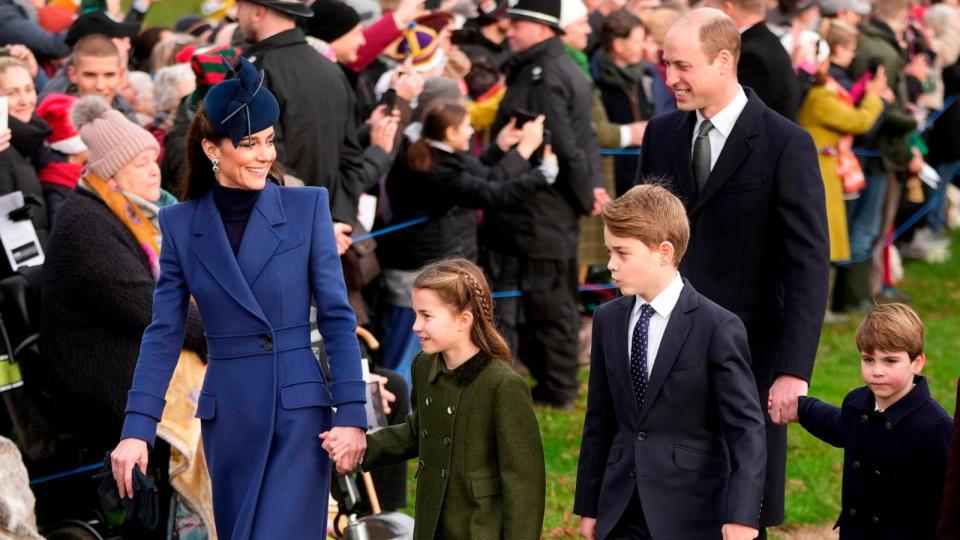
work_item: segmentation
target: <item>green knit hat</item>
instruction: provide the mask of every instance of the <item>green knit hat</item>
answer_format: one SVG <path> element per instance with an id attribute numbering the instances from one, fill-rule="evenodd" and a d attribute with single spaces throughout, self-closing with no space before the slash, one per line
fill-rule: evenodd
<path id="1" fill-rule="evenodd" d="M 191 106 L 196 107 L 205 97 L 210 88 L 216 84 L 226 79 L 229 74 L 229 69 L 223 64 L 222 58 L 229 58 L 231 65 L 236 64 L 237 59 L 240 55 L 240 51 L 235 48 L 226 46 L 198 50 L 190 60 L 191 67 L 196 76 L 196 88 L 190 98 Z"/>

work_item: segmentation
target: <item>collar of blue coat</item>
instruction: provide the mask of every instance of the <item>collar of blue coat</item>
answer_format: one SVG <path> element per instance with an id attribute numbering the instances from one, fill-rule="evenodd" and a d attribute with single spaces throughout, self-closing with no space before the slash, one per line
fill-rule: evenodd
<path id="1" fill-rule="evenodd" d="M 888 422 L 895 425 L 927 402 L 930 398 L 929 388 L 925 377 L 921 375 L 914 375 L 914 382 L 915 386 L 909 393 L 880 413 Z M 862 387 L 852 392 L 846 404 L 854 409 L 871 414 L 875 413 L 875 397 L 868 387 Z"/>
<path id="2" fill-rule="evenodd" d="M 259 212 L 271 226 L 286 223 L 287 219 L 281 202 L 279 186 L 272 181 L 268 179 L 254 207 L 254 211 Z M 219 214 L 213 199 L 213 191 L 212 189 L 200 199 L 197 213 L 193 228 L 194 234 L 204 234 L 207 230 L 210 219 Z"/>
<path id="3" fill-rule="evenodd" d="M 441 352 L 430 356 L 432 357 L 427 376 L 430 383 L 434 383 L 441 373 L 449 377 L 459 386 L 466 386 L 478 376 L 490 362 L 492 358 L 481 350 L 462 365 L 453 370 L 446 369 Z"/>

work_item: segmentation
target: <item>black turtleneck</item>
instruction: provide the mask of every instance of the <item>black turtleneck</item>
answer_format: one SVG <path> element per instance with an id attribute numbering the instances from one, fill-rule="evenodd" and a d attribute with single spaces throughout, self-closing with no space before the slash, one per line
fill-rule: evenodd
<path id="1" fill-rule="evenodd" d="M 220 215 L 230 245 L 235 256 L 238 254 L 245 229 L 250 215 L 259 196 L 261 190 L 249 190 L 223 187 L 215 181 L 212 188 L 214 201 Z"/>

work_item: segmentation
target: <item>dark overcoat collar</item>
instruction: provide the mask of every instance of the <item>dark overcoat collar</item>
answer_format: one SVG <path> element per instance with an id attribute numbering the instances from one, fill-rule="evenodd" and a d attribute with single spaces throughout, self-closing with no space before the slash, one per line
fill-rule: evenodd
<path id="1" fill-rule="evenodd" d="M 739 167 L 749 156 L 753 149 L 751 141 L 758 136 L 765 105 L 751 88 L 744 87 L 748 100 L 747 104 L 734 125 L 712 170 L 702 193 L 698 193 L 692 171 L 692 146 L 693 130 L 696 123 L 696 113 L 691 111 L 686 116 L 685 120 L 676 124 L 672 137 L 670 148 L 675 171 L 678 171 L 677 185 L 682 199 L 687 202 L 691 217 L 732 177 Z"/>

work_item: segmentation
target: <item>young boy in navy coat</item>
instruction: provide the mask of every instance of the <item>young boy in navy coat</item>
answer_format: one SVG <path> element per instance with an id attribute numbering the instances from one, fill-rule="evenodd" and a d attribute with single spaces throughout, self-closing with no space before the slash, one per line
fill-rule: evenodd
<path id="1" fill-rule="evenodd" d="M 581 516 L 581 534 L 588 539 L 755 539 L 763 489 L 766 457 L 763 415 L 751 369 L 746 331 L 739 318 L 699 294 L 677 271 L 689 238 L 689 223 L 682 203 L 664 187 L 640 184 L 604 208 L 605 243 L 610 253 L 609 270 L 624 296 L 601 306 L 594 315 L 590 382 L 578 472 L 574 512 Z"/>
<path id="2" fill-rule="evenodd" d="M 933 539 L 938 522 L 949 447 L 953 426 L 952 420 L 939 404 L 931 398 L 926 380 L 920 373 L 925 364 L 923 323 L 915 312 L 903 303 L 877 306 L 861 321 L 855 339 L 861 356 L 861 373 L 866 385 L 848 392 L 840 409 L 811 397 L 801 397 L 798 406 L 798 422 L 811 434 L 836 447 L 844 448 L 844 458 L 841 513 L 837 522 L 842 540 L 908 539 L 913 540 Z"/>

